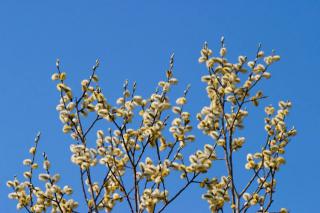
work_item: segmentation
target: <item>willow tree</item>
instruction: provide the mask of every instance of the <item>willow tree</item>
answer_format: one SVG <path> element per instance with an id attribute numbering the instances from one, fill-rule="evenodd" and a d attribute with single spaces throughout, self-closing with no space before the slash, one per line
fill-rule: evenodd
<path id="1" fill-rule="evenodd" d="M 273 52 L 266 57 L 259 44 L 255 58 L 251 60 L 244 56 L 239 56 L 235 62 L 229 62 L 226 57 L 227 50 L 222 37 L 220 51 L 214 55 L 206 42 L 201 50 L 200 63 L 205 64 L 206 72 L 201 79 L 206 85 L 208 104 L 195 116 L 186 111 L 185 107 L 190 86 L 186 88 L 183 94 L 174 103 L 170 100 L 169 93 L 178 82 L 174 75 L 174 58 L 172 54 L 168 69 L 165 73 L 165 79 L 159 82 L 156 91 L 146 98 L 139 96 L 136 91 L 137 84 L 129 85 L 128 80 L 124 83 L 122 96 L 118 98 L 115 104 L 109 102 L 98 83 L 97 71 L 99 66 L 99 61 L 93 66 L 91 76 L 81 82 L 81 91 L 76 95 L 66 82 L 66 73 L 61 70 L 60 60 L 56 62 L 57 72 L 52 75 L 52 80 L 56 82 L 60 100 L 56 108 L 63 126 L 62 132 L 71 136 L 72 140 L 70 146 L 72 163 L 79 169 L 80 186 L 58 186 L 60 175 L 52 173 L 51 164 L 47 155 L 43 153 L 43 170 L 39 171 L 38 164 L 35 159 L 38 149 L 40 134 L 36 137 L 34 145 L 28 150 L 31 156 L 23 161 L 27 169 L 23 174 L 25 180 L 21 182 L 16 177 L 6 184 L 14 190 L 8 197 L 17 200 L 17 209 L 24 209 L 29 212 L 76 212 L 80 201 L 76 201 L 71 198 L 73 191 L 79 191 L 83 196 L 83 204 L 88 212 L 111 211 L 119 205 L 125 205 L 131 213 L 150 212 L 164 212 L 191 184 L 195 184 L 205 190 L 202 198 L 207 201 L 211 212 L 222 212 L 227 209 L 235 213 L 246 212 L 250 209 L 260 212 L 269 212 L 273 203 L 276 184 L 276 174 L 285 162 L 284 154 L 291 137 L 296 135 L 296 130 L 287 128 L 285 121 L 292 103 L 280 101 L 277 112 L 272 105 L 265 106 L 265 138 L 255 153 L 245 152 L 251 143 L 245 143 L 246 139 L 241 137 L 244 121 L 248 116 L 248 105 L 261 106 L 260 102 L 266 97 L 258 87 L 260 82 L 271 77 L 270 67 L 281 58 Z M 191 151 L 194 145 L 190 142 L 196 141 L 193 128 L 194 124 L 208 139 L 201 150 L 196 150 L 190 155 L 185 154 L 186 146 Z M 246 184 L 242 185 L 237 181 L 239 176 L 235 171 L 235 155 L 247 160 L 243 169 L 247 171 L 249 177 Z M 217 176 L 213 164 L 225 164 L 225 174 Z M 104 178 L 99 180 L 93 171 L 94 166 L 105 170 Z M 178 175 L 180 182 L 173 185 L 167 183 Z M 95 142 L 87 137 L 93 134 L 97 136 Z M 283 208 L 277 212 L 286 213 L 287 209 Z M 98 129 L 96 123 L 100 123 L 104 128 Z"/>

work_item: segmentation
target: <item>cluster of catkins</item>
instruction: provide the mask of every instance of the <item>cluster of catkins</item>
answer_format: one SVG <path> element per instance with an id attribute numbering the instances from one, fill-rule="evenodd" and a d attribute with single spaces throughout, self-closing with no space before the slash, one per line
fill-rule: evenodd
<path id="1" fill-rule="evenodd" d="M 276 112 L 274 107 L 266 106 L 265 128 L 267 137 L 260 150 L 253 154 L 249 153 L 244 167 L 252 174 L 245 186 L 236 185 L 237 178 L 234 169 L 234 157 L 245 145 L 245 137 L 239 137 L 239 130 L 244 128 L 244 121 L 248 114 L 248 105 L 258 106 L 262 99 L 266 98 L 262 91 L 255 89 L 260 81 L 271 77 L 269 67 L 281 58 L 273 53 L 266 57 L 260 45 L 255 58 L 251 61 L 244 56 L 239 56 L 237 63 L 230 63 L 226 58 L 227 50 L 222 38 L 219 52 L 216 57 L 205 42 L 198 62 L 206 64 L 207 72 L 201 79 L 205 84 L 209 101 L 195 117 L 185 110 L 190 85 L 187 87 L 182 96 L 177 98 L 175 103 L 170 101 L 168 94 L 178 80 L 173 76 L 174 58 L 172 54 L 165 80 L 159 82 L 156 91 L 146 99 L 136 94 L 136 82 L 130 90 L 128 80 L 124 83 L 122 96 L 113 104 L 108 101 L 101 89 L 97 72 L 99 60 L 93 67 L 91 76 L 81 82 L 81 92 L 79 96 L 75 96 L 72 89 L 66 84 L 66 73 L 61 71 L 59 59 L 56 64 L 57 72 L 52 75 L 52 80 L 56 81 L 60 97 L 60 101 L 56 108 L 63 126 L 62 131 L 70 135 L 74 142 L 70 146 L 72 163 L 79 167 L 81 184 L 78 192 L 83 194 L 88 212 L 111 211 L 117 204 L 125 202 L 130 212 L 161 212 L 192 184 L 197 183 L 208 191 L 202 197 L 208 202 L 211 212 L 218 212 L 228 208 L 234 213 L 245 212 L 250 208 L 255 208 L 260 212 L 268 212 L 273 201 L 276 184 L 275 175 L 285 161 L 283 155 L 290 138 L 296 134 L 296 130 L 287 128 L 285 121 L 292 103 L 281 101 L 279 105 L 280 109 Z M 59 175 L 50 173 L 50 163 L 45 153 L 43 165 L 44 173 L 38 174 L 39 180 L 44 183 L 43 187 L 38 186 L 38 182 L 34 177 L 38 164 L 34 161 L 39 139 L 38 135 L 34 147 L 30 149 L 31 159 L 26 159 L 22 162 L 28 169 L 24 174 L 25 182 L 19 182 L 16 178 L 6 184 L 14 190 L 8 197 L 18 200 L 17 209 L 23 208 L 30 212 L 77 212 L 78 202 L 66 198 L 74 192 L 70 186 L 58 187 Z M 184 149 L 197 139 L 191 132 L 197 119 L 197 128 L 204 134 L 209 136 L 206 144 L 201 144 L 203 148 L 185 157 Z M 226 174 L 220 178 L 214 176 L 213 162 L 219 163 L 223 161 L 226 167 Z M 101 166 L 106 172 L 102 181 L 97 180 L 92 169 Z M 177 175 L 182 179 L 176 186 L 167 183 Z M 89 140 L 88 135 L 94 131 L 96 135 L 95 143 Z M 97 123 L 105 122 L 106 129 L 96 129 Z M 286 209 L 282 208 L 279 212 L 286 213 Z"/>

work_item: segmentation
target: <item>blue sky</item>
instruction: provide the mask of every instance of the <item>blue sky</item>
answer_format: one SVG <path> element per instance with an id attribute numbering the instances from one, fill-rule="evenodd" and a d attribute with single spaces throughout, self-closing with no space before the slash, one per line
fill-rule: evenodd
<path id="1" fill-rule="evenodd" d="M 267 53 L 274 49 L 282 56 L 282 61 L 273 66 L 272 79 L 262 84 L 265 92 L 269 97 L 263 104 L 276 103 L 281 99 L 292 100 L 293 108 L 289 117 L 289 123 L 297 128 L 299 133 L 289 146 L 287 152 L 287 165 L 279 172 L 274 210 L 284 206 L 295 212 L 315 212 L 317 208 L 320 173 L 318 167 L 320 146 L 317 134 L 320 129 L 319 102 L 318 95 L 319 90 L 320 32 L 319 23 L 320 17 L 320 2 L 315 0 L 301 1 L 254 0 L 242 1 L 187 0 L 138 1 L 73 1 L 33 1 L 0 0 L 0 48 L 1 100 L 0 109 L 1 115 L 0 130 L 1 134 L 0 187 L 0 212 L 15 212 L 15 202 L 7 200 L 8 190 L 5 185 L 6 181 L 16 174 L 22 174 L 21 161 L 28 156 L 27 152 L 38 130 L 43 134 L 40 149 L 47 152 L 53 164 L 54 171 L 64 173 L 63 183 L 72 182 L 74 173 L 78 171 L 69 161 L 70 157 L 69 148 L 72 139 L 61 133 L 61 126 L 55 107 L 58 101 L 58 94 L 50 78 L 55 69 L 55 58 L 60 58 L 64 69 L 70 76 L 70 85 L 78 85 L 79 81 L 89 75 L 89 71 L 97 57 L 102 61 L 99 73 L 108 98 L 114 101 L 125 78 L 138 83 L 138 93 L 147 95 L 152 92 L 158 80 L 162 78 L 167 67 L 170 54 L 174 51 L 176 56 L 175 75 L 180 81 L 177 91 L 181 93 L 187 84 L 191 83 L 192 87 L 189 98 L 195 105 L 189 105 L 190 112 L 197 112 L 206 101 L 204 94 L 204 86 L 200 81 L 201 75 L 205 73 L 204 67 L 198 64 L 197 59 L 203 42 L 208 41 L 213 50 L 218 50 L 220 36 L 225 36 L 230 58 L 235 60 L 238 54 L 253 56 L 260 41 Z M 208 206 L 206 202 L 190 193 L 195 187 L 187 191 L 183 195 L 167 212 L 175 212 L 179 209 L 189 212 L 207 212 Z M 248 146 L 263 137 L 263 130 L 262 110 L 255 110 L 247 120 L 253 127 L 247 129 Z"/>

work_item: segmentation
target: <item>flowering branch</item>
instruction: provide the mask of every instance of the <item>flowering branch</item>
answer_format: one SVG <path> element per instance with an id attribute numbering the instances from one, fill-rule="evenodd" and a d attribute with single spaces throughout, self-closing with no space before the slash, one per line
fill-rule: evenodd
<path id="1" fill-rule="evenodd" d="M 56 62 L 57 72 L 52 75 L 52 80 L 56 81 L 60 99 L 56 108 L 63 126 L 61 131 L 70 135 L 73 141 L 70 146 L 72 163 L 79 167 L 81 184 L 80 186 L 88 212 L 95 213 L 102 211 L 111 212 L 116 206 L 124 201 L 131 213 L 152 212 L 163 212 L 192 184 L 198 184 L 207 191 L 202 197 L 208 202 L 211 212 L 215 213 L 230 208 L 233 213 L 242 213 L 254 208 L 259 212 L 268 212 L 273 203 L 276 184 L 276 174 L 285 162 L 283 155 L 286 147 L 292 137 L 296 135 L 296 130 L 287 128 L 285 121 L 291 107 L 291 102 L 280 101 L 278 112 L 271 106 L 266 107 L 265 129 L 267 134 L 266 140 L 259 151 L 253 154 L 248 153 L 245 169 L 252 171 L 247 183 L 242 186 L 237 182 L 237 175 L 235 171 L 235 158 L 243 147 L 247 139 L 240 137 L 250 105 L 259 106 L 260 102 L 268 97 L 260 90 L 256 90 L 260 82 L 271 77 L 269 68 L 281 58 L 273 52 L 267 57 L 259 44 L 255 58 L 250 62 L 246 56 L 239 56 L 237 63 L 228 62 L 225 41 L 222 37 L 219 53 L 215 57 L 205 42 L 198 62 L 206 64 L 208 74 L 200 78 L 206 85 L 206 90 L 209 102 L 196 116 L 198 129 L 211 138 L 202 148 L 185 157 L 185 147 L 191 147 L 196 138 L 192 133 L 194 122 L 186 107 L 190 85 L 185 90 L 182 96 L 177 98 L 175 102 L 170 101 L 170 92 L 178 82 L 174 75 L 174 55 L 170 56 L 169 66 L 165 73 L 165 80 L 159 81 L 157 90 L 147 98 L 137 95 L 137 85 L 134 81 L 132 88 L 127 79 L 123 85 L 122 95 L 118 98 L 115 104 L 109 102 L 102 91 L 97 74 L 100 63 L 97 59 L 88 79 L 82 80 L 80 96 L 75 97 L 72 89 L 66 83 L 67 74 L 61 70 L 60 61 Z M 16 179 L 7 183 L 14 191 L 8 197 L 18 200 L 18 209 L 23 208 L 30 212 L 44 212 L 51 208 L 53 212 L 76 212 L 77 202 L 64 198 L 72 193 L 71 187 L 65 186 L 62 190 L 57 184 L 60 176 L 50 174 L 50 162 L 44 153 L 44 172 L 38 176 L 45 183 L 46 191 L 36 187 L 32 177 L 36 168 L 35 155 L 40 135 L 38 135 L 34 146 L 30 151 L 32 158 L 23 162 L 30 169 L 23 174 L 28 181 L 21 183 Z M 227 173 L 219 177 L 215 174 L 212 165 L 223 161 Z M 183 180 L 174 187 L 166 183 L 176 174 Z M 93 171 L 97 166 L 105 172 L 102 180 L 98 180 Z M 89 137 L 93 132 L 96 136 L 95 144 Z M 286 209 L 282 208 L 279 213 L 287 213 Z M 93 115 L 93 120 L 89 119 L 87 115 Z"/>

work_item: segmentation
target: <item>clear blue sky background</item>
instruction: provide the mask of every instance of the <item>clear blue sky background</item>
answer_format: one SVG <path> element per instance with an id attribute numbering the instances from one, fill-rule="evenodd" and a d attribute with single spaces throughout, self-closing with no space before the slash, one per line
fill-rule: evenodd
<path id="1" fill-rule="evenodd" d="M 55 71 L 55 59 L 60 57 L 64 69 L 72 78 L 69 84 L 74 85 L 89 74 L 89 70 L 97 57 L 101 59 L 100 75 L 108 97 L 112 100 L 120 94 L 119 90 L 124 79 L 137 80 L 139 94 L 149 94 L 161 78 L 167 66 L 170 53 L 174 51 L 176 55 L 176 65 L 175 74 L 180 80 L 179 93 L 190 82 L 192 86 L 189 98 L 196 103 L 188 108 L 192 112 L 197 112 L 206 101 L 204 94 L 204 86 L 200 81 L 200 76 L 205 72 L 204 67 L 198 64 L 197 60 L 202 43 L 207 40 L 213 49 L 217 50 L 220 37 L 224 34 L 230 54 L 229 58 L 235 58 L 239 54 L 253 56 L 258 43 L 262 42 L 266 52 L 276 49 L 282 57 L 281 62 L 273 66 L 273 78 L 262 85 L 270 98 L 264 101 L 262 105 L 274 104 L 281 99 L 292 100 L 294 107 L 289 117 L 290 123 L 295 125 L 299 132 L 288 148 L 287 165 L 279 172 L 274 210 L 284 206 L 295 212 L 317 212 L 320 173 L 319 168 L 319 152 L 320 146 L 318 136 L 320 129 L 319 103 L 320 17 L 320 2 L 315 0 L 301 1 L 257 0 L 239 1 L 190 0 L 132 1 L 60 1 L 34 1 L 0 0 L 0 65 L 1 81 L 0 85 L 1 97 L 0 111 L 1 115 L 0 130 L 1 134 L 0 187 L 0 212 L 15 212 L 15 202 L 7 200 L 8 190 L 4 183 L 14 175 L 22 173 L 21 161 L 28 156 L 27 150 L 32 144 L 35 135 L 39 129 L 43 134 L 40 149 L 47 152 L 53 164 L 54 171 L 64 173 L 63 183 L 75 182 L 73 176 L 78 174 L 76 167 L 70 163 L 69 145 L 72 139 L 61 133 L 61 125 L 55 108 L 59 96 L 49 76 Z M 185 193 L 167 212 L 207 212 L 208 206 L 206 202 L 200 199 L 200 191 L 196 196 L 190 193 L 196 186 Z M 249 136 L 247 147 L 253 146 L 264 138 L 263 129 L 262 110 L 254 110 L 247 120 L 254 125 L 245 134 Z"/>

